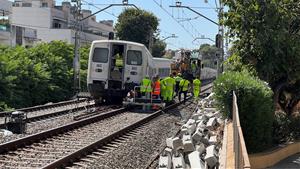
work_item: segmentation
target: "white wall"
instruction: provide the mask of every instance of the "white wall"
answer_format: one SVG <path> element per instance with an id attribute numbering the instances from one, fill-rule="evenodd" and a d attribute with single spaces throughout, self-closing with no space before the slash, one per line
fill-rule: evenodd
<path id="1" fill-rule="evenodd" d="M 69 43 L 74 43 L 74 39 L 71 38 L 73 37 L 72 34 L 73 34 L 71 29 L 44 29 L 40 28 L 38 29 L 37 30 L 37 38 L 44 42 L 50 42 L 56 40 L 60 40 L 65 41 Z"/>
<path id="2" fill-rule="evenodd" d="M 0 31 L 0 45 L 11 45 L 11 37 L 10 39 L 11 33 L 10 32 Z"/>
<path id="3" fill-rule="evenodd" d="M 74 30 L 68 29 L 38 29 L 37 32 L 37 36 L 39 40 L 46 42 L 50 42 L 56 40 L 60 40 L 65 41 L 69 43 L 75 43 L 75 38 L 74 40 L 75 34 Z M 101 40 L 106 39 L 108 38 L 92 34 L 81 32 L 81 42 L 84 43 L 90 43 L 95 40 Z"/>
<path id="4" fill-rule="evenodd" d="M 12 2 L 11 2 L 7 0 L 0 0 L 0 9 L 6 11 L 11 11 L 12 6 Z"/>
<path id="5" fill-rule="evenodd" d="M 51 28 L 51 15 L 50 8 L 40 8 L 22 7 L 13 7 L 12 9 L 11 24 L 14 25 L 25 27 L 34 28 L 32 29 L 43 28 Z"/>

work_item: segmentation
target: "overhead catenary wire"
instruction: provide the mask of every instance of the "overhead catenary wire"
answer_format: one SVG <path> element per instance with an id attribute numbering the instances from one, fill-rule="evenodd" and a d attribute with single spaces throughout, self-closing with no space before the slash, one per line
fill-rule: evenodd
<path id="1" fill-rule="evenodd" d="M 168 15 L 180 25 L 192 38 L 195 38 L 193 34 L 186 28 L 185 27 L 185 26 L 178 21 L 175 17 L 162 6 L 160 6 L 158 2 L 155 0 L 152 1 L 158 6 L 166 13 L 168 14 L 166 15 Z"/>

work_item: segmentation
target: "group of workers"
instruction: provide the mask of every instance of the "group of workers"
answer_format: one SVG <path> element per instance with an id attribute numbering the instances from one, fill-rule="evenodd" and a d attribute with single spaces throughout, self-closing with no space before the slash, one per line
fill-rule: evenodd
<path id="1" fill-rule="evenodd" d="M 181 97 L 183 93 L 184 97 L 183 103 L 184 102 L 185 102 L 187 98 L 188 91 L 192 91 L 195 99 L 198 99 L 201 87 L 201 82 L 198 76 L 193 81 L 190 81 L 182 77 L 180 73 L 178 73 L 177 76 L 175 71 L 174 73 L 167 77 L 163 79 L 160 79 L 159 76 L 154 77 L 152 81 L 150 80 L 149 76 L 146 76 L 143 80 L 142 79 L 140 92 L 141 92 L 143 96 L 146 96 L 146 98 L 150 98 L 151 94 L 153 99 L 161 99 L 168 104 L 172 102 L 175 97 L 178 96 L 179 101 L 181 101 Z"/>

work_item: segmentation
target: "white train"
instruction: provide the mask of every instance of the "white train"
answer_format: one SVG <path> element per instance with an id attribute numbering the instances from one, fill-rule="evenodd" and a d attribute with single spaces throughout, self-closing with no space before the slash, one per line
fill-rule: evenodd
<path id="1" fill-rule="evenodd" d="M 146 75 L 152 78 L 158 74 L 162 78 L 168 76 L 171 72 L 170 66 L 172 61 L 168 59 L 158 58 L 153 58 L 151 54 L 143 44 L 133 42 L 117 40 L 99 40 L 92 43 L 89 56 L 87 83 L 90 94 L 95 99 L 101 100 L 103 99 L 108 102 L 121 102 L 126 95 L 128 91 L 138 84 L 139 86 L 141 81 Z"/>

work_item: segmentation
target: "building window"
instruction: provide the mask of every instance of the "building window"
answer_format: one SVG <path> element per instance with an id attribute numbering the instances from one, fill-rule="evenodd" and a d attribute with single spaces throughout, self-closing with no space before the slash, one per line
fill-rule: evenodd
<path id="1" fill-rule="evenodd" d="M 19 7 L 21 5 L 17 2 L 16 2 L 12 5 L 15 7 Z"/>
<path id="2" fill-rule="evenodd" d="M 59 23 L 53 23 L 53 28 L 56 28 L 60 29 L 61 28 L 61 24 Z"/>
<path id="3" fill-rule="evenodd" d="M 22 7 L 32 7 L 32 4 L 30 3 L 22 3 Z"/>
<path id="4" fill-rule="evenodd" d="M 48 7 L 48 3 L 44 2 L 42 3 L 42 7 Z"/>

